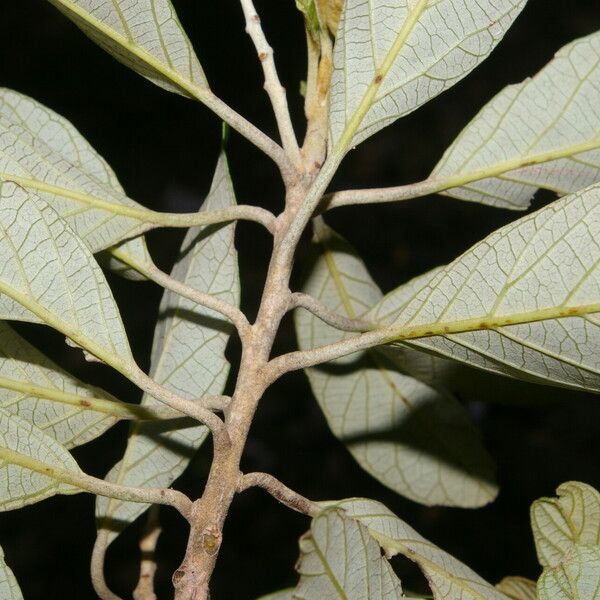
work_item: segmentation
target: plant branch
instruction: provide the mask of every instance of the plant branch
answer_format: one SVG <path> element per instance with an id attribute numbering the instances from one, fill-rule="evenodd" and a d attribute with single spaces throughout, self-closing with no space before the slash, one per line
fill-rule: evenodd
<path id="1" fill-rule="evenodd" d="M 162 271 L 152 263 L 141 263 L 137 261 L 130 255 L 117 246 L 108 250 L 112 255 L 146 277 L 162 287 L 170 290 L 188 299 L 197 304 L 218 312 L 234 324 L 242 340 L 247 335 L 249 324 L 244 314 L 235 306 L 213 295 L 198 290 L 186 284 L 181 282 Z"/>
<path id="2" fill-rule="evenodd" d="M 104 574 L 104 568 L 107 549 L 110 543 L 109 538 L 109 529 L 99 529 L 97 535 L 93 548 L 91 559 L 90 570 L 91 578 L 94 589 L 96 593 L 101 600 L 122 600 L 122 598 L 113 593 L 107 585 Z"/>
<path id="3" fill-rule="evenodd" d="M 145 527 L 140 542 L 141 559 L 140 568 L 140 573 L 137 585 L 133 592 L 133 596 L 134 600 L 155 600 L 157 599 L 154 589 L 154 579 L 157 568 L 155 553 L 157 542 L 162 530 L 160 526 L 158 506 L 154 504 L 149 510 Z"/>
<path id="4" fill-rule="evenodd" d="M 290 298 L 290 309 L 299 308 L 304 308 L 318 318 L 329 325 L 343 331 L 352 332 L 365 332 L 376 328 L 376 324 L 361 319 L 357 319 L 346 317 L 332 310 L 321 301 L 307 294 L 300 292 L 294 292 Z"/>
<path id="5" fill-rule="evenodd" d="M 270 474 L 262 472 L 254 472 L 241 475 L 237 488 L 238 493 L 242 492 L 253 487 L 259 487 L 265 490 L 272 496 L 284 505 L 298 512 L 311 516 L 317 515 L 323 509 L 318 504 L 306 498 L 294 491 Z"/>
<path id="6" fill-rule="evenodd" d="M 143 390 L 158 400 L 165 403 L 172 408 L 185 414 L 195 419 L 209 428 L 213 437 L 213 443 L 216 451 L 220 449 L 228 448 L 230 444 L 230 440 L 228 432 L 223 421 L 210 410 L 201 404 L 181 397 L 151 378 L 135 365 L 136 368 L 129 372 L 128 376 L 130 380 Z"/>
<path id="7" fill-rule="evenodd" d="M 294 176 L 294 168 L 291 164 L 283 148 L 280 146 L 248 120 L 234 110 L 208 89 L 194 87 L 192 94 L 195 98 L 205 105 L 230 126 L 258 148 L 266 155 L 277 165 L 284 180 L 288 181 Z"/>
<path id="8" fill-rule="evenodd" d="M 285 211 L 278 217 L 271 258 L 261 301 L 256 319 L 250 330 L 250 334 L 243 347 L 237 381 L 231 404 L 225 412 L 226 426 L 232 444 L 215 452 L 210 472 L 202 497 L 194 503 L 190 520 L 191 528 L 184 560 L 173 576 L 176 600 L 205 600 L 210 597 L 209 583 L 223 537 L 223 527 L 231 503 L 236 494 L 240 477 L 240 462 L 256 408 L 268 384 L 262 372 L 269 359 L 273 343 L 281 321 L 289 305 L 289 283 L 293 262 L 294 246 L 284 246 L 283 240 L 301 205 L 310 181 L 297 181 L 287 188 Z"/>
<path id="9" fill-rule="evenodd" d="M 273 50 L 267 41 L 261 26 L 261 20 L 251 0 L 240 0 L 246 22 L 246 30 L 254 45 L 264 73 L 264 88 L 269 97 L 276 120 L 283 147 L 289 159 L 297 169 L 301 169 L 303 163 L 290 116 L 285 90 L 280 82 L 273 57 Z"/>
<path id="10" fill-rule="evenodd" d="M 421 182 L 400 186 L 381 188 L 346 190 L 329 193 L 324 195 L 318 208 L 319 213 L 332 209 L 344 206 L 402 201 L 421 197 L 440 192 L 448 188 L 438 181 L 429 179 Z"/>

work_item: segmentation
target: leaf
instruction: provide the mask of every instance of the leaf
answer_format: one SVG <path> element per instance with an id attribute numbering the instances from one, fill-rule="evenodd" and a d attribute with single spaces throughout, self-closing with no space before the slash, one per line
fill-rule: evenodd
<path id="1" fill-rule="evenodd" d="M 545 568 L 538 582 L 537 591 L 539 600 L 600 600 L 600 547 L 594 547 L 582 545 L 575 545 L 569 552 L 562 563 L 554 568 Z"/>
<path id="2" fill-rule="evenodd" d="M 233 327 L 219 315 L 167 290 L 161 303 L 159 321 L 155 332 L 151 362 L 151 376 L 166 387 L 189 399 L 222 392 L 229 372 L 229 364 L 223 355 Z M 108 480 L 131 486 L 150 486 L 166 488 L 181 474 L 207 435 L 207 428 L 203 426 L 177 428 L 172 424 L 146 422 L 133 424 L 124 458 L 107 475 Z M 213 226 L 190 229 L 184 240 L 181 253 L 172 273 L 173 277 L 191 286 L 238 305 L 240 294 L 236 252 L 234 246 L 234 223 L 220 228 Z M 97 513 L 102 527 L 110 529 L 109 540 L 113 539 L 129 523 L 147 509 L 147 505 L 98 498 Z M 234 206 L 235 200 L 225 156 L 220 156 L 210 193 L 203 205 L 202 211 Z M 142 402 L 143 406 L 152 407 L 158 402 L 146 394 Z"/>
<path id="3" fill-rule="evenodd" d="M 531 511 L 532 528 L 539 562 L 543 567 L 554 567 L 560 564 L 567 553 L 576 545 L 588 545 L 595 546 L 600 545 L 600 494 L 592 487 L 584 483 L 576 482 L 568 482 L 560 485 L 557 489 L 558 498 L 543 498 L 536 501 L 532 504 Z"/>
<path id="4" fill-rule="evenodd" d="M 34 191 L 61 215 L 94 252 L 106 248 L 149 229 L 151 225 L 143 222 L 143 215 L 150 212 L 126 196 L 114 173 L 110 167 L 67 120 L 30 98 L 8 89 L 0 88 L 0 180 L 11 180 L 30 190 Z"/>
<path id="5" fill-rule="evenodd" d="M 117 402 L 110 394 L 99 388 L 83 383 L 64 371 L 21 337 L 5 323 L 0 320 L 0 407 L 8 413 L 17 415 L 36 426 L 67 448 L 78 446 L 99 436 L 118 420 L 117 415 L 120 408 L 125 416 L 127 405 Z M 112 407 L 113 413 L 108 412 Z"/>
<path id="6" fill-rule="evenodd" d="M 148 279 L 138 271 L 132 268 L 118 257 L 112 254 L 113 249 L 130 257 L 138 264 L 154 266 L 150 253 L 146 244 L 145 237 L 142 235 L 117 245 L 110 248 L 104 253 L 100 254 L 99 258 L 106 267 L 116 274 L 125 279 L 132 281 L 147 281 Z"/>
<path id="7" fill-rule="evenodd" d="M 70 19 L 90 38 L 119 61 L 164 89 L 188 96 L 191 88 L 208 86 L 203 70 L 169 0 L 48 0 Z"/>
<path id="8" fill-rule="evenodd" d="M 516 576 L 512 576 L 506 577 L 496 585 L 496 588 L 507 596 L 512 600 L 537 600 L 536 586 L 535 582 L 525 578 Z"/>
<path id="9" fill-rule="evenodd" d="M 289 588 L 263 596 L 256 600 L 293 600 L 293 588 Z"/>
<path id="10" fill-rule="evenodd" d="M 0 408 L 0 511 L 11 510 L 37 502 L 57 494 L 72 494 L 80 492 L 80 489 L 63 483 L 37 470 L 52 472 L 53 467 L 79 474 L 80 470 L 74 459 L 65 448 L 34 425 Z"/>
<path id="11" fill-rule="evenodd" d="M 371 537 L 366 528 L 357 521 L 346 517 L 343 512 L 333 508 L 324 511 L 312 520 L 310 532 L 300 539 L 301 556 L 297 565 L 297 569 L 301 575 L 300 581 L 292 596 L 296 600 L 366 600 L 391 600 L 403 598 L 401 584 L 387 560 L 382 556 L 378 545 Z"/>
<path id="12" fill-rule="evenodd" d="M 593 186 L 579 193 L 565 198 L 496 231 L 442 270 L 406 304 L 402 291 L 399 303 L 392 291 L 369 314 L 382 323 L 393 324 L 389 340 L 410 340 L 411 346 L 489 370 L 526 379 L 595 391 L 600 391 L 600 317 L 600 284 L 598 264 L 600 257 L 600 186 Z"/>
<path id="13" fill-rule="evenodd" d="M 23 596 L 15 577 L 10 567 L 6 564 L 2 548 L 0 548 L 0 597 L 4 600 L 23 600 Z"/>
<path id="14" fill-rule="evenodd" d="M 89 250 L 50 206 L 11 182 L 0 183 L 0 315 L 0 319 L 46 323 L 60 331 L 76 344 L 110 365 L 123 370 L 123 366 L 133 362 L 128 342 L 118 309 L 101 270 L 95 262 Z"/>
<path id="15" fill-rule="evenodd" d="M 312 388 L 334 434 L 343 441 L 362 468 L 396 492 L 427 505 L 437 504 L 472 507 L 486 504 L 495 497 L 497 489 L 493 481 L 493 463 L 481 443 L 480 437 L 462 406 L 450 395 L 443 395 L 421 382 L 400 372 L 400 359 L 392 353 L 370 350 L 306 371 Z M 352 318 L 358 317 L 381 298 L 381 293 L 353 248 L 325 225 L 319 225 L 315 232 L 318 256 L 305 287 L 306 292 L 316 297 L 336 312 Z M 300 348 L 305 349 L 341 340 L 345 334 L 327 325 L 308 312 L 297 311 L 296 326 Z"/>
<path id="16" fill-rule="evenodd" d="M 463 78 L 488 56 L 523 8 L 527 0 L 347 0 L 336 38 L 330 105 L 330 145 L 342 153 L 449 88 Z"/>
<path id="17" fill-rule="evenodd" d="M 388 557 L 400 553 L 419 565 L 427 579 L 435 600 L 506 600 L 506 596 L 485 581 L 465 565 L 421 536 L 379 502 L 358 498 L 326 503 L 344 511 L 346 516 L 355 519 L 367 528 L 372 537 L 382 546 Z"/>
<path id="18" fill-rule="evenodd" d="M 444 181 L 444 186 L 452 188 L 442 193 L 458 198 L 505 208 L 525 209 L 538 188 L 546 188 L 565 195 L 600 181 L 600 54 L 600 32 L 567 44 L 535 77 L 516 85 L 509 86 L 489 102 L 463 131 L 447 151 L 431 175 L 431 179 Z"/>

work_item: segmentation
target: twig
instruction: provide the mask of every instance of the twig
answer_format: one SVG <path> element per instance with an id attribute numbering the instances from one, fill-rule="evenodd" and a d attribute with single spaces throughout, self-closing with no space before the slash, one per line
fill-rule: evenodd
<path id="1" fill-rule="evenodd" d="M 448 188 L 444 183 L 438 180 L 429 179 L 421 182 L 400 186 L 384 188 L 361 189 L 339 191 L 327 194 L 323 197 L 318 207 L 318 212 L 324 212 L 327 210 L 343 206 L 391 202 L 407 200 L 421 197 L 440 192 Z"/>
<path id="2" fill-rule="evenodd" d="M 160 526 L 158 506 L 154 505 L 149 510 L 145 527 L 140 542 L 141 559 L 139 580 L 137 585 L 133 592 L 134 600 L 156 600 L 157 598 L 154 589 L 154 579 L 157 568 L 155 553 L 157 542 L 162 530 Z"/>
<path id="3" fill-rule="evenodd" d="M 234 110 L 209 90 L 204 88 L 194 87 L 190 93 L 209 108 L 218 116 L 244 137 L 251 142 L 265 154 L 275 162 L 279 169 L 282 176 L 285 181 L 289 181 L 293 178 L 295 171 L 284 149 L 250 122 Z"/>
<path id="4" fill-rule="evenodd" d="M 228 432 L 223 421 L 210 410 L 192 400 L 181 397 L 151 378 L 135 365 L 135 369 L 131 370 L 126 374 L 132 382 L 158 400 L 179 411 L 195 419 L 209 428 L 213 437 L 213 442 L 215 449 L 227 449 L 230 444 L 230 440 Z"/>
<path id="5" fill-rule="evenodd" d="M 272 496 L 287 507 L 303 514 L 314 516 L 319 513 L 322 509 L 318 504 L 306 498 L 294 491 L 270 474 L 262 472 L 252 472 L 241 476 L 239 480 L 237 489 L 238 493 L 253 487 L 259 487 L 265 490 Z"/>
<path id="6" fill-rule="evenodd" d="M 294 351 L 273 358 L 265 367 L 263 371 L 263 376 L 270 385 L 283 375 L 292 371 L 308 368 L 340 358 L 361 350 L 384 344 L 391 341 L 390 337 L 395 330 L 391 327 L 368 332 L 336 342 L 308 350 Z"/>
<path id="7" fill-rule="evenodd" d="M 92 553 L 90 569 L 91 578 L 94 589 L 96 593 L 101 600 L 122 600 L 122 598 L 113 593 L 107 585 L 104 574 L 104 569 L 106 554 L 109 544 L 109 531 L 106 529 L 100 529 L 97 534 Z"/>
<path id="8" fill-rule="evenodd" d="M 350 332 L 365 332 L 374 329 L 378 325 L 361 319 L 357 319 L 346 317 L 332 310 L 319 300 L 307 294 L 300 292 L 294 292 L 290 298 L 290 309 L 297 308 L 303 308 L 307 310 L 324 322 L 340 330 Z"/>
<path id="9" fill-rule="evenodd" d="M 240 0 L 246 22 L 246 30 L 254 45 L 261 63 L 265 79 L 264 88 L 269 97 L 277 123 L 283 147 L 292 164 L 299 170 L 302 166 L 302 159 L 291 120 L 285 92 L 279 80 L 273 56 L 273 50 L 267 41 L 261 26 L 261 20 L 251 0 Z"/>
<path id="10" fill-rule="evenodd" d="M 151 262 L 140 263 L 119 247 L 114 247 L 108 250 L 114 256 L 157 284 L 186 298 L 197 304 L 218 312 L 234 324 L 241 338 L 246 335 L 249 325 L 247 318 L 237 307 L 213 295 L 198 290 L 186 284 L 179 281 L 162 271 Z"/>

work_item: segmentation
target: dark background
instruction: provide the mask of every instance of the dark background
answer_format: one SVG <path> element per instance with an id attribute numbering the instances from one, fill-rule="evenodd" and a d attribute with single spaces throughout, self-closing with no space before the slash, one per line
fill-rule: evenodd
<path id="1" fill-rule="evenodd" d="M 421 507 L 390 492 L 363 472 L 329 432 L 302 374 L 289 375 L 270 390 L 260 407 L 244 457 L 244 470 L 267 470 L 312 499 L 366 496 L 381 500 L 425 536 L 452 553 L 493 583 L 509 573 L 537 578 L 538 570 L 528 519 L 529 504 L 540 495 L 552 495 L 557 484 L 572 478 L 600 486 L 600 463 L 597 428 L 600 406 L 592 395 L 529 385 L 475 373 L 460 393 L 481 426 L 487 446 L 497 462 L 501 494 L 493 504 L 477 511 Z M 219 147 L 220 124 L 203 106 L 159 89 L 110 58 L 46 2 L 38 0 L 3 1 L 0 29 L 0 84 L 26 93 L 68 118 L 113 167 L 130 196 L 155 210 L 196 210 L 208 189 Z M 425 178 L 448 145 L 482 105 L 504 86 L 536 73 L 564 43 L 599 29 L 600 11 L 596 0 L 532 0 L 492 56 L 464 81 L 418 111 L 364 143 L 346 159 L 332 186 L 337 189 L 407 183 Z M 384 291 L 429 268 L 447 262 L 494 229 L 520 215 L 436 196 L 395 205 L 336 209 L 326 219 L 356 246 Z M 28 600 L 95 598 L 87 570 L 95 532 L 92 496 L 57 497 L 0 517 L 0 542 Z M 236 499 L 229 518 L 213 586 L 215 600 L 248 599 L 293 583 L 298 536 L 308 527 L 306 518 L 286 510 L 260 491 L 249 491 Z M 215 92 L 269 134 L 276 135 L 258 63 L 245 32 L 240 9 L 236 1 L 175 0 L 175 5 Z M 302 101 L 297 90 L 304 75 L 305 53 L 301 18 L 290 0 L 256 1 L 287 90 L 299 135 L 302 124 Z M 239 203 L 256 203 L 278 212 L 282 206 L 282 186 L 271 163 L 234 133 L 228 149 Z M 161 291 L 150 283 L 129 283 L 109 276 L 138 360 L 146 368 Z M 138 400 L 138 391 L 104 367 L 81 364 L 78 353 L 65 348 L 60 336 L 30 325 L 19 330 L 37 341 L 41 348 L 83 378 L 106 387 L 123 399 Z M 244 306 L 250 316 L 255 313 L 271 241 L 258 225 L 241 223 L 238 232 Z M 127 597 L 137 578 L 139 521 L 110 548 L 107 579 L 115 591 Z M 159 545 L 159 598 L 171 598 L 170 577 L 182 558 L 187 531 L 174 513 L 163 509 L 164 532 Z M 84 470 L 101 477 L 116 461 L 125 444 L 126 426 L 118 426 L 100 439 L 74 451 Z M 161 231 L 148 236 L 157 263 L 168 271 L 183 232 Z M 199 494 L 210 463 L 208 444 L 177 485 L 194 496 Z M 406 588 L 426 592 L 421 576 L 405 561 L 394 559 Z M 291 322 L 287 319 L 275 351 L 290 349 L 294 343 Z M 552 198 L 539 193 L 534 208 Z M 235 359 L 239 348 L 232 342 L 229 354 Z M 299 252 L 299 264 L 306 255 L 306 243 Z"/>

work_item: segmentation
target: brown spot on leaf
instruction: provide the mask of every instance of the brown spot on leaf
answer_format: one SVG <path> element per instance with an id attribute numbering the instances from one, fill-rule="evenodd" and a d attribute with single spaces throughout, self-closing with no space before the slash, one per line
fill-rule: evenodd
<path id="1" fill-rule="evenodd" d="M 83 400 L 83 399 L 79 402 L 81 406 L 86 407 L 90 407 L 92 403 L 87 400 Z"/>
<path id="2" fill-rule="evenodd" d="M 383 78 L 381 74 L 378 74 L 374 79 L 374 83 L 377 84 L 379 84 L 382 80 Z"/>

